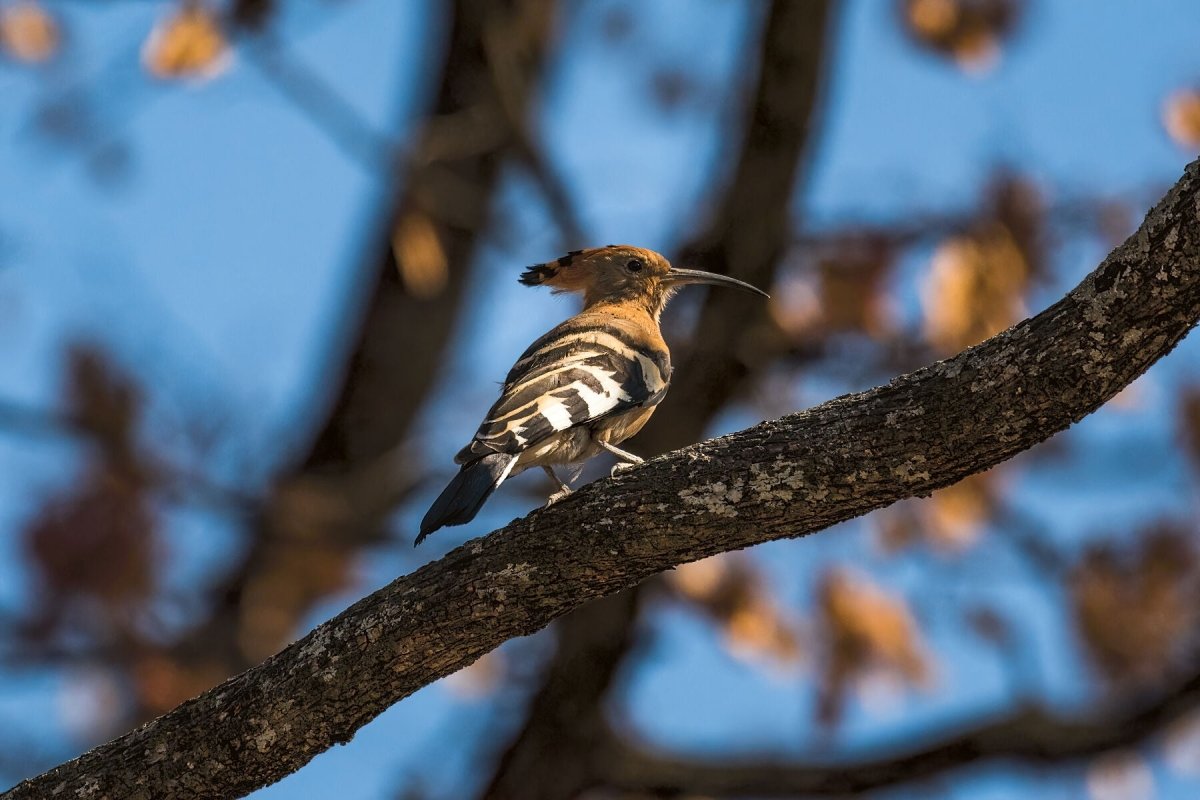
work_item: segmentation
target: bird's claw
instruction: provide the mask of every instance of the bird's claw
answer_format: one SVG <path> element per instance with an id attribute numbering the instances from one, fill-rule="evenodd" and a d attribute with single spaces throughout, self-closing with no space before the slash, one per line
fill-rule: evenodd
<path id="1" fill-rule="evenodd" d="M 612 477 L 616 477 L 623 473 L 639 465 L 637 463 L 618 462 L 611 468 L 610 475 Z"/>
<path id="2" fill-rule="evenodd" d="M 563 488 L 555 492 L 548 497 L 545 506 L 548 507 L 573 493 L 573 491 L 568 487 L 563 487 Z"/>

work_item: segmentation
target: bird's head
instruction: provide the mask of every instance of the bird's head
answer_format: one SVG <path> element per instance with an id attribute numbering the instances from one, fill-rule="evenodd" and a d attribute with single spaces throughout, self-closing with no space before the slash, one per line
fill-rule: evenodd
<path id="1" fill-rule="evenodd" d="M 631 302 L 640 304 L 656 319 L 676 289 L 684 284 L 700 283 L 737 288 L 767 297 L 766 293 L 751 285 L 726 276 L 695 270 L 673 268 L 664 256 L 654 251 L 627 245 L 611 245 L 603 247 L 573 251 L 555 260 L 527 268 L 518 280 L 526 286 L 548 285 L 556 292 L 577 292 L 583 294 L 585 307 L 607 302 Z"/>

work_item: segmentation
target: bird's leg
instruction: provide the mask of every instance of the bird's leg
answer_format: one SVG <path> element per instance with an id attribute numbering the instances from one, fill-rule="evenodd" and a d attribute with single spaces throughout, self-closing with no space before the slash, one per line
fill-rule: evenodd
<path id="1" fill-rule="evenodd" d="M 549 496 L 546 505 L 548 506 L 562 499 L 573 492 L 569 485 L 561 480 L 549 465 L 543 465 L 543 469 L 550 478 L 560 489 Z"/>
<path id="2" fill-rule="evenodd" d="M 597 441 L 598 445 L 612 454 L 617 457 L 620 461 L 613 466 L 610 474 L 614 476 L 621 472 L 629 469 L 636 465 L 644 463 L 644 459 L 636 455 L 623 450 L 609 443 L 602 441 Z"/>

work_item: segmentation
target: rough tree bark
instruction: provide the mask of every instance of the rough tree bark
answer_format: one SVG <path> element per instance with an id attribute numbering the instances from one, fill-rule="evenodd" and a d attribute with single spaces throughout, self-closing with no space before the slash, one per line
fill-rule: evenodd
<path id="1" fill-rule="evenodd" d="M 256 789 L 295 771 L 331 744 L 348 742 L 356 730 L 392 704 L 516 636 L 527 635 L 591 599 L 612 594 L 678 564 L 771 540 L 802 536 L 908 497 L 922 496 L 1028 449 L 1095 410 L 1174 347 L 1200 319 L 1200 159 L 1147 216 L 1141 227 L 1076 288 L 1048 309 L 975 347 L 879 387 L 657 458 L 615 479 L 596 482 L 563 501 L 463 546 L 363 599 L 267 661 L 184 704 L 164 716 L 8 791 L 2 798 L 225 798 Z"/>

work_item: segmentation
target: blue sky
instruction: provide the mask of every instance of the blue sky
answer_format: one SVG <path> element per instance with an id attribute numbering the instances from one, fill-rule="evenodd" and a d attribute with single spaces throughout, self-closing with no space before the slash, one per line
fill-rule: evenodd
<path id="1" fill-rule="evenodd" d="M 68 337 L 92 337 L 109 344 L 152 389 L 152 409 L 163 427 L 209 406 L 221 409 L 238 443 L 212 465 L 217 474 L 256 481 L 305 438 L 313 410 L 329 387 L 330 334 L 342 331 L 381 191 L 368 158 L 348 152 L 280 95 L 243 53 L 217 80 L 197 85 L 160 84 L 140 71 L 139 43 L 159 11 L 154 3 L 63 4 L 71 33 L 62 63 L 40 73 L 0 63 L 0 316 L 0 397 L 43 406 L 55 402 L 60 351 Z M 1192 0 L 1109 3 L 1033 2 L 1022 30 L 993 72 L 969 77 L 913 47 L 898 31 L 890 2 L 850 1 L 839 26 L 823 128 L 808 185 L 796 200 L 796 217 L 812 227 L 970 206 L 994 166 L 1007 163 L 1036 178 L 1051 197 L 1145 194 L 1175 181 L 1190 156 L 1167 138 L 1158 119 L 1161 101 L 1180 84 L 1200 82 L 1200 17 Z M 760 4 L 713 0 L 655 0 L 636 5 L 633 54 L 607 46 L 596 33 L 605 5 L 573 2 L 556 79 L 546 90 L 541 115 L 547 143 L 592 238 L 667 247 L 702 223 L 705 189 L 714 171 L 728 173 L 728 144 L 718 130 L 745 77 L 733 72 L 753 38 Z M 1104 409 L 1072 431 L 1073 462 L 1032 464 L 1009 491 L 1020 508 L 1052 520 L 1056 536 L 1071 541 L 1144 518 L 1147 508 L 1196 515 L 1196 485 L 1173 447 L 1172 389 L 1200 364 L 1195 336 L 1142 380 L 1134 410 Z M 656 617 L 654 653 L 625 686 L 620 711 L 652 741 L 684 749 L 807 752 L 815 745 L 809 682 L 769 680 L 715 648 L 707 625 L 678 610 Z M 510 177 L 500 202 L 521 229 L 483 247 L 470 316 L 419 443 L 448 475 L 452 453 L 477 423 L 506 367 L 529 341 L 574 309 L 573 301 L 523 289 L 513 279 L 522 265 L 554 257 L 559 243 L 536 197 L 518 175 Z M 855 562 L 889 586 L 929 597 L 928 631 L 942 669 L 935 689 L 871 714 L 858 709 L 847 718 L 841 741 L 866 745 L 1011 700 L 1008 670 L 993 653 L 962 644 L 961 620 L 937 608 L 957 602 L 958 584 L 929 588 L 929 564 L 891 563 L 872 553 L 869 519 L 807 540 L 756 549 L 778 593 L 804 609 L 821 564 Z M 346 98 L 369 129 L 400 142 L 410 132 L 434 56 L 426 30 L 430 3 L 354 2 L 288 5 L 280 31 L 292 51 Z M 253 796 L 261 800 L 325 796 L 366 800 L 387 797 L 404 776 L 418 775 L 450 797 L 475 761 L 474 735 L 504 724 L 484 702 L 466 702 L 437 684 L 406 700 L 298 774 Z M 988 542 L 969 588 L 1020 616 L 1047 696 L 1069 701 L 1079 657 L 1061 649 L 1064 620 L 1000 546 Z M 84 86 L 108 142 L 127 153 L 127 172 L 112 180 L 96 179 L 88 152 L 49 145 L 31 128 L 36 106 L 72 86 Z M 0 529 L 13 532 L 42 488 L 60 485 L 76 454 L 71 444 L 0 436 Z M 471 527 L 444 532 L 415 554 L 400 542 L 362 563 L 360 585 L 313 613 L 313 624 L 377 585 L 529 509 L 530 496 L 509 486 Z M 70 752 L 59 717 L 72 675 L 0 672 L 0 722 L 36 715 L 38 737 Z M 172 576 L 182 584 L 221 565 L 237 541 L 227 524 L 201 510 L 172 516 Z M 665 114 L 648 103 L 647 68 L 684 62 L 703 88 L 703 101 L 678 115 Z M 1093 243 L 1063 249 L 1053 285 L 1030 301 L 1035 310 L 1093 267 L 1102 253 Z M 946 797 L 1008 797 L 1029 778 L 989 770 L 946 788 Z M 12 535 L 0 534 L 0 604 L 20 603 L 23 587 Z M 801 387 L 807 403 L 856 387 L 813 378 Z M 1177 776 L 1158 771 L 1161 798 L 1193 796 Z M 401 527 L 419 517 L 430 497 L 422 494 L 396 515 Z"/>

